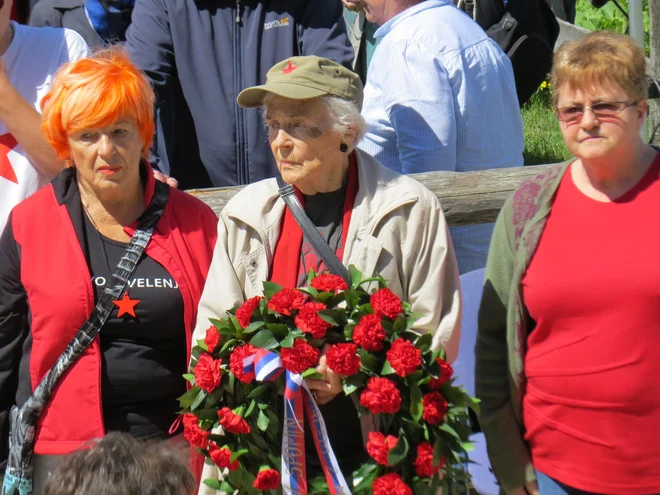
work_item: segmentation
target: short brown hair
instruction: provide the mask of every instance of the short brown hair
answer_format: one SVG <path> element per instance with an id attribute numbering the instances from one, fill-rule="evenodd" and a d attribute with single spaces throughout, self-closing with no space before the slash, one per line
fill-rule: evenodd
<path id="1" fill-rule="evenodd" d="M 172 446 L 165 443 L 148 443 L 139 441 L 127 434 L 114 432 L 92 444 L 90 448 L 78 451 L 62 459 L 47 481 L 44 491 L 45 495 L 190 495 L 197 489 L 195 480 L 185 463 L 185 456 L 175 451 Z"/>
<path id="2" fill-rule="evenodd" d="M 573 89 L 589 89 L 599 86 L 606 86 L 615 84 L 621 87 L 633 101 L 646 100 L 648 89 L 646 75 L 646 64 L 643 51 L 630 36 L 606 31 L 596 31 L 578 40 L 562 44 L 555 54 L 551 76 L 553 105 L 556 107 L 561 87 L 566 84 Z"/>

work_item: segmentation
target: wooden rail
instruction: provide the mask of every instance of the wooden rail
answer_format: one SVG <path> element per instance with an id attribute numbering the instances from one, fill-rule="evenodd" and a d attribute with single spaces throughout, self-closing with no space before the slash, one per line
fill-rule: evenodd
<path id="1" fill-rule="evenodd" d="M 494 221 L 504 202 L 525 179 L 536 177 L 541 171 L 556 165 L 539 165 L 526 167 L 498 169 L 462 173 L 448 172 L 432 172 L 411 175 L 432 191 L 440 199 L 449 226 L 476 224 Z M 230 187 L 228 188 L 217 188 L 190 190 L 189 193 L 199 198 L 207 204 L 218 214 L 233 195 L 243 187 Z"/>

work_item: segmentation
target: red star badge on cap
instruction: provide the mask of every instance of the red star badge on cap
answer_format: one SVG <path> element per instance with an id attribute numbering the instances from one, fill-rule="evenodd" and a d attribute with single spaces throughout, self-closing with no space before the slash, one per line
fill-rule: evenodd
<path id="1" fill-rule="evenodd" d="M 8 154 L 18 143 L 12 135 L 8 133 L 0 136 L 0 177 L 4 178 L 18 185 L 18 180 L 14 170 L 8 157 Z"/>
<path id="2" fill-rule="evenodd" d="M 135 311 L 135 307 L 141 300 L 131 300 L 127 292 L 126 292 L 121 300 L 114 300 L 113 303 L 119 308 L 118 312 L 117 317 L 121 317 L 122 315 L 127 314 L 133 317 L 136 317 Z"/>
<path id="3" fill-rule="evenodd" d="M 287 67 L 285 67 L 282 71 L 283 74 L 288 74 L 295 70 L 297 67 L 292 64 L 291 61 L 289 61 Z"/>

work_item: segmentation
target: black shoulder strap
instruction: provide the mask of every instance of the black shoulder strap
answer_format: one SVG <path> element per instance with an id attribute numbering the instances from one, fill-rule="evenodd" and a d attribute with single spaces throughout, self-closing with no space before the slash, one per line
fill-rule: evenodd
<path id="1" fill-rule="evenodd" d="M 294 187 L 285 183 L 279 175 L 277 179 L 279 187 L 279 193 L 302 230 L 304 235 L 312 246 L 325 265 L 333 274 L 341 276 L 348 284 L 350 283 L 348 271 L 338 258 L 334 252 L 325 241 L 316 227 L 307 216 L 302 206 L 295 195 Z"/>

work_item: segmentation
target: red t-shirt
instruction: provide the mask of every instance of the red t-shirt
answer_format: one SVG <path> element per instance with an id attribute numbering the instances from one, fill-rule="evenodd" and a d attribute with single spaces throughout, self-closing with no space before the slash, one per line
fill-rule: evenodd
<path id="1" fill-rule="evenodd" d="M 523 414 L 534 465 L 537 470 L 570 486 L 590 492 L 623 495 L 660 494 L 660 158 L 656 158 L 650 169 L 633 189 L 614 202 L 604 203 L 589 198 L 579 191 L 572 180 L 570 166 L 562 181 L 537 250 L 522 282 L 525 304 L 537 325 L 528 337 L 525 370 L 528 381 L 523 403 Z"/>

